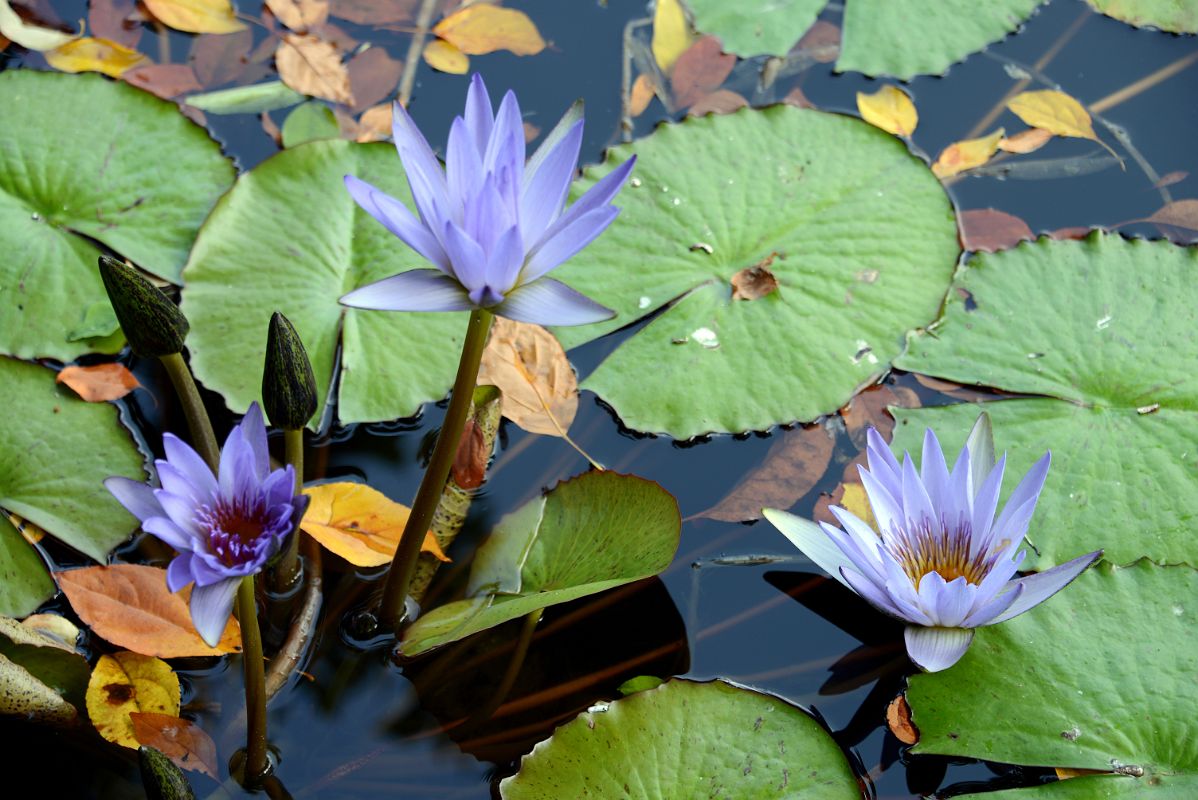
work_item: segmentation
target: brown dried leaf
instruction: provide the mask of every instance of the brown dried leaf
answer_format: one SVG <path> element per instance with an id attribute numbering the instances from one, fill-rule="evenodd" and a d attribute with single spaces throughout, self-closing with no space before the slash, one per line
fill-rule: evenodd
<path id="1" fill-rule="evenodd" d="M 116 645 L 145 655 L 166 658 L 219 655 L 240 651 L 240 629 L 235 618 L 231 618 L 217 646 L 212 648 L 202 640 L 192 624 L 188 604 L 191 586 L 174 595 L 167 590 L 166 570 L 155 567 L 127 563 L 68 570 L 55 573 L 56 580 L 78 615 L 99 636 Z"/>
<path id="2" fill-rule="evenodd" d="M 489 341 L 483 354 L 477 383 L 498 386 L 502 396 L 502 415 L 528 432 L 564 437 L 577 412 L 578 394 L 577 380 L 561 345 L 553 334 L 540 326 L 497 317 L 492 328 Z"/>
<path id="3" fill-rule="evenodd" d="M 1040 128 L 1031 128 L 1009 137 L 1003 138 L 998 145 L 999 149 L 1015 154 L 1025 154 L 1033 152 L 1039 149 L 1052 139 L 1054 134 L 1050 131 Z"/>
<path id="4" fill-rule="evenodd" d="M 907 745 L 915 745 L 919 740 L 919 732 L 911 718 L 911 711 L 904 695 L 900 694 L 894 698 L 888 706 L 886 714 L 887 724 L 891 732 L 903 743 Z"/>
<path id="5" fill-rule="evenodd" d="M 888 407 L 919 408 L 921 404 L 917 395 L 910 388 L 880 384 L 860 392 L 839 412 L 845 423 L 849 435 L 858 448 L 864 449 L 866 441 L 865 434 L 868 427 L 874 427 L 885 439 L 889 440 L 895 425 L 895 420 L 888 411 Z"/>
<path id="6" fill-rule="evenodd" d="M 486 448 L 485 434 L 473 419 L 467 419 L 452 466 L 452 480 L 462 489 L 475 489 L 482 485 L 491 453 Z"/>
<path id="7" fill-rule="evenodd" d="M 323 24 L 329 16 L 329 0 L 265 0 L 265 4 L 280 22 L 295 32 L 304 33 Z"/>
<path id="8" fill-rule="evenodd" d="M 732 299 L 751 301 L 765 296 L 775 291 L 778 287 L 777 279 L 767 267 L 762 265 L 757 265 L 740 270 L 729 279 L 732 286 Z"/>
<path id="9" fill-rule="evenodd" d="M 533 21 L 524 12 L 485 3 L 477 3 L 461 9 L 444 18 L 431 31 L 438 37 L 449 42 L 462 52 L 469 55 L 482 55 L 501 50 L 507 50 L 518 55 L 534 55 L 542 51 L 546 45 Z"/>
<path id="10" fill-rule="evenodd" d="M 164 99 L 173 99 L 184 94 L 199 91 L 202 87 L 191 67 L 185 64 L 151 64 L 129 70 L 122 75 L 122 79 L 133 85 L 140 87 Z"/>
<path id="11" fill-rule="evenodd" d="M 412 21 L 420 0 L 331 0 L 330 14 L 333 16 L 363 25 L 382 25 L 408 22 Z"/>
<path id="12" fill-rule="evenodd" d="M 391 136 L 392 124 L 392 111 L 391 104 L 387 103 L 376 106 L 365 111 L 359 118 L 354 134 L 354 139 L 359 142 L 381 141 Z"/>
<path id="13" fill-rule="evenodd" d="M 530 122 L 524 121 L 522 126 L 526 145 L 534 141 L 541 134 L 541 128 Z"/>
<path id="14" fill-rule="evenodd" d="M 66 366 L 56 376 L 56 382 L 67 385 L 87 402 L 102 402 L 122 398 L 140 385 L 135 376 L 123 365 L 116 363 L 110 363 L 91 366 Z"/>
<path id="15" fill-rule="evenodd" d="M 448 41 L 435 39 L 427 43 L 422 53 L 422 57 L 428 65 L 437 70 L 451 74 L 465 74 L 469 69 L 469 57 Z"/>
<path id="16" fill-rule="evenodd" d="M 270 115 L 269 113 L 264 111 L 259 114 L 260 122 L 264 131 L 274 142 L 279 147 L 283 147 L 282 132 L 278 125 Z"/>
<path id="17" fill-rule="evenodd" d="M 642 72 L 635 80 L 630 90 L 629 113 L 634 117 L 638 116 L 644 112 L 655 95 L 655 87 L 652 77 Z"/>
<path id="18" fill-rule="evenodd" d="M 806 96 L 800 87 L 795 86 L 783 99 L 783 103 L 801 108 L 815 108 L 815 106 Z"/>
<path id="19" fill-rule="evenodd" d="M 691 45 L 674 63 L 671 80 L 671 89 L 675 105 L 679 108 L 688 107 L 721 86 L 736 64 L 736 55 L 722 53 L 720 40 L 713 36 L 704 36 Z"/>
<path id="20" fill-rule="evenodd" d="M 204 773 L 215 779 L 219 779 L 216 745 L 210 736 L 195 723 L 179 717 L 161 713 L 134 711 L 129 714 L 135 736 L 139 744 L 155 748 L 181 768 Z"/>
<path id="21" fill-rule="evenodd" d="M 1188 177 L 1189 173 L 1185 171 L 1174 171 L 1166 174 L 1153 184 L 1153 188 L 1160 189 L 1180 182 L 1184 180 Z"/>
<path id="22" fill-rule="evenodd" d="M 836 60 L 839 54 L 841 39 L 841 32 L 839 27 L 823 20 L 818 20 L 812 26 L 801 38 L 794 49 L 805 52 L 817 63 L 830 63 Z"/>
<path id="23" fill-rule="evenodd" d="M 1018 217 L 992 208 L 985 209 L 973 209 L 960 212 L 959 219 L 961 244 L 964 249 L 976 252 L 995 252 L 1013 247 L 1022 241 L 1035 239 L 1033 233 L 1025 221 Z"/>
<path id="24" fill-rule="evenodd" d="M 1167 204 L 1155 212 L 1143 221 L 1171 227 L 1180 228 L 1192 231 L 1198 231 L 1198 199 L 1182 199 Z"/>
<path id="25" fill-rule="evenodd" d="M 354 103 L 352 110 L 356 113 L 363 111 L 383 101 L 396 91 L 403 67 L 402 62 L 391 58 L 384 48 L 375 46 L 364 50 L 349 61 L 347 67 Z"/>
<path id="26" fill-rule="evenodd" d="M 748 106 L 748 101 L 741 95 L 730 90 L 720 89 L 704 96 L 691 105 L 687 115 L 696 116 L 702 116 L 709 113 L 720 114 L 726 114 Z"/>
<path id="27" fill-rule="evenodd" d="M 275 54 L 277 68 L 282 81 L 297 92 L 353 106 L 354 102 L 347 70 L 336 48 L 330 43 L 310 35 L 285 34 Z"/>
<path id="28" fill-rule="evenodd" d="M 360 42 L 341 27 L 331 22 L 326 22 L 309 31 L 316 37 L 328 42 L 344 55 L 357 49 Z"/>
<path id="29" fill-rule="evenodd" d="M 88 26 L 93 35 L 122 45 L 127 48 L 135 49 L 139 42 L 142 34 L 141 17 L 137 12 L 134 0 L 90 0 L 88 8 Z"/>
<path id="30" fill-rule="evenodd" d="M 770 448 L 761 464 L 747 474 L 733 490 L 713 507 L 699 513 L 694 516 L 733 522 L 751 521 L 761 518 L 763 508 L 789 508 L 812 489 L 823 476 L 830 461 L 834 445 L 833 437 L 820 426 L 796 428 L 782 433 Z"/>
<path id="31" fill-rule="evenodd" d="M 248 65 L 253 44 L 253 33 L 248 29 L 228 34 L 202 34 L 193 41 L 190 58 L 195 75 L 204 88 L 213 88 L 236 80 Z"/>

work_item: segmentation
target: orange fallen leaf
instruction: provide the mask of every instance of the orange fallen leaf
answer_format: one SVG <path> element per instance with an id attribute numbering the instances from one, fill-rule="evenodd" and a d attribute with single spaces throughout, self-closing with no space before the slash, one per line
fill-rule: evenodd
<path id="1" fill-rule="evenodd" d="M 886 714 L 887 724 L 892 733 L 903 743 L 907 745 L 913 745 L 919 741 L 919 732 L 912 721 L 910 708 L 904 695 L 900 694 L 893 699 L 887 708 Z"/>
<path id="2" fill-rule="evenodd" d="M 86 704 L 88 715 L 97 732 L 108 741 L 134 749 L 140 747 L 130 714 L 138 712 L 148 712 L 178 717 L 180 709 L 180 684 L 177 676 L 165 661 L 133 652 L 118 652 L 111 655 L 102 655 L 93 669 L 86 692 Z"/>
<path id="3" fill-rule="evenodd" d="M 680 108 L 688 107 L 703 97 L 719 88 L 731 72 L 736 63 L 736 56 L 723 53 L 719 38 L 712 36 L 704 36 L 692 44 L 674 63 L 671 79 L 671 90 L 675 105 Z"/>
<path id="4" fill-rule="evenodd" d="M 354 102 L 347 68 L 341 61 L 340 54 L 334 45 L 311 35 L 285 34 L 274 57 L 281 80 L 289 87 L 300 93 L 352 106 Z"/>
<path id="5" fill-rule="evenodd" d="M 856 93 L 856 100 L 858 111 L 866 122 L 891 134 L 903 137 L 910 137 L 916 128 L 918 121 L 917 109 L 906 92 L 893 85 L 884 85 L 874 94 Z"/>
<path id="6" fill-rule="evenodd" d="M 245 29 L 245 25 L 237 19 L 229 0 L 142 0 L 153 16 L 166 25 L 177 30 L 192 33 L 230 33 Z"/>
<path id="7" fill-rule="evenodd" d="M 329 16 L 329 0 L 265 0 L 265 4 L 279 21 L 292 30 L 301 33 L 306 32 L 323 24 Z"/>
<path id="8" fill-rule="evenodd" d="M 1001 128 L 986 136 L 957 142 L 946 148 L 932 166 L 933 174 L 942 179 L 953 176 L 961 172 L 984 164 L 994 155 L 1005 131 Z"/>
<path id="9" fill-rule="evenodd" d="M 116 78 L 131 68 L 148 62 L 147 57 L 122 45 L 103 39 L 85 37 L 73 40 L 45 53 L 46 61 L 54 68 L 67 73 L 98 72 Z"/>
<path id="10" fill-rule="evenodd" d="M 759 264 L 741 270 L 734 274 L 730 280 L 732 287 L 732 299 L 750 301 L 759 299 L 775 291 L 779 286 L 776 278 L 766 265 Z"/>
<path id="11" fill-rule="evenodd" d="M 451 74 L 465 74 L 469 68 L 469 57 L 450 42 L 440 39 L 434 39 L 425 46 L 422 55 L 426 63 L 434 69 Z"/>
<path id="12" fill-rule="evenodd" d="M 410 514 L 409 508 L 388 498 L 380 492 L 364 484 L 347 482 L 320 484 L 303 490 L 310 499 L 309 506 L 301 522 L 301 528 L 327 549 L 355 566 L 368 567 L 382 566 L 391 562 Z M 427 531 L 421 549 L 444 561 L 448 561 L 432 533 Z"/>
<path id="13" fill-rule="evenodd" d="M 151 566 L 128 564 L 115 564 L 57 572 L 54 576 L 76 613 L 97 635 L 118 646 L 144 655 L 165 658 L 218 655 L 240 651 L 240 629 L 235 618 L 231 618 L 217 646 L 212 648 L 202 640 L 192 624 L 188 603 L 191 587 L 174 594 L 166 588 L 166 570 Z"/>
<path id="14" fill-rule="evenodd" d="M 869 427 L 874 427 L 885 439 L 889 439 L 896 423 L 888 408 L 892 406 L 907 408 L 919 408 L 921 403 L 917 394 L 909 388 L 885 384 L 880 384 L 865 389 L 852 398 L 849 404 L 839 410 L 850 438 L 859 449 L 864 449 L 867 441 L 866 432 Z M 856 478 L 855 469 L 851 475 Z"/>
<path id="15" fill-rule="evenodd" d="M 1034 239 L 1034 235 L 1025 221 L 1018 217 L 992 208 L 986 209 L 973 209 L 960 212 L 959 221 L 962 245 L 964 249 L 976 252 L 995 252 L 1013 247 L 1021 241 Z"/>
<path id="16" fill-rule="evenodd" d="M 215 743 L 205 731 L 193 722 L 174 715 L 145 711 L 134 711 L 129 714 L 135 738 L 141 744 L 157 749 L 181 768 L 204 773 L 218 780 L 217 751 Z"/>
<path id="17" fill-rule="evenodd" d="M 655 95 L 655 88 L 653 80 L 648 74 L 641 73 L 635 80 L 630 91 L 629 112 L 633 118 L 644 112 Z"/>
<path id="18" fill-rule="evenodd" d="M 1033 152 L 1039 149 L 1054 137 L 1052 132 L 1041 128 L 1030 128 L 1013 136 L 1002 139 L 999 143 L 999 149 L 1016 154 L 1024 154 Z"/>
<path id="19" fill-rule="evenodd" d="M 353 138 L 358 142 L 380 141 L 391 136 L 392 128 L 392 108 L 390 103 L 384 103 L 371 108 L 362 113 L 357 122 L 353 132 Z"/>
<path id="20" fill-rule="evenodd" d="M 486 437 L 481 427 L 472 419 L 467 419 L 451 469 L 452 480 L 462 489 L 475 489 L 482 485 L 491 453 L 486 449 Z"/>
<path id="21" fill-rule="evenodd" d="M 492 328 L 489 341 L 483 354 L 477 383 L 495 385 L 500 390 L 502 415 L 528 432 L 564 437 L 576 415 L 578 402 L 577 380 L 561 345 L 553 334 L 540 326 L 497 317 Z"/>
<path id="22" fill-rule="evenodd" d="M 57 374 L 56 382 L 66 384 L 87 402 L 100 402 L 119 399 L 141 385 L 135 377 L 124 365 L 116 363 L 109 363 L 90 366 L 66 366 Z"/>
<path id="23" fill-rule="evenodd" d="M 507 50 L 518 55 L 534 55 L 542 51 L 546 45 L 533 21 L 524 12 L 485 3 L 478 3 L 458 10 L 440 21 L 432 30 L 436 36 L 450 43 L 463 53 L 470 55 L 481 55 L 501 50 Z"/>

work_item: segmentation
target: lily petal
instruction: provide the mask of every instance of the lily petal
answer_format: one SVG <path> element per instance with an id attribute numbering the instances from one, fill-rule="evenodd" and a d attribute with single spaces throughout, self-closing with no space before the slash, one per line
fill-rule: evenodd
<path id="1" fill-rule="evenodd" d="M 191 569 L 191 564 L 193 557 L 192 552 L 184 552 L 175 557 L 168 566 L 166 576 L 166 582 L 168 590 L 173 593 L 179 591 L 194 580 Z"/>
<path id="2" fill-rule="evenodd" d="M 520 203 L 520 222 L 522 235 L 529 242 L 537 242 L 552 220 L 558 216 L 564 207 L 572 179 L 577 166 L 583 132 L 583 121 L 579 119 L 555 142 L 546 141 L 534 156 L 538 163 L 530 161 L 526 168 Z"/>
<path id="3" fill-rule="evenodd" d="M 192 551 L 196 545 L 197 540 L 166 516 L 159 516 L 148 519 L 143 522 L 143 530 L 153 535 L 177 551 Z"/>
<path id="4" fill-rule="evenodd" d="M 191 596 L 190 608 L 193 624 L 203 640 L 210 646 L 216 647 L 228 623 L 233 607 L 234 598 L 241 578 L 229 578 L 206 586 L 194 586 Z"/>
<path id="5" fill-rule="evenodd" d="M 1042 572 L 1017 579 L 1010 585 L 1022 587 L 1022 594 L 1006 610 L 992 619 L 988 624 L 996 624 L 1012 618 L 1043 602 L 1074 580 L 1088 567 L 1102 557 L 1103 551 L 1099 550 L 1079 557 Z"/>
<path id="6" fill-rule="evenodd" d="M 596 183 L 567 209 L 545 232 L 542 241 L 547 240 L 588 212 L 607 206 L 623 186 L 635 164 L 635 155 L 614 169 Z"/>
<path id="7" fill-rule="evenodd" d="M 460 283 L 454 279 L 436 270 L 419 269 L 400 273 L 352 291 L 339 299 L 342 305 L 358 308 L 392 311 L 453 311 L 468 310 L 473 307 Z"/>
<path id="8" fill-rule="evenodd" d="M 165 513 L 155 496 L 152 488 L 143 483 L 122 476 L 114 476 L 105 479 L 104 484 L 111 494 L 131 513 L 141 521 L 162 515 Z"/>
<path id="9" fill-rule="evenodd" d="M 763 510 L 764 517 L 772 524 L 798 549 L 818 567 L 848 588 L 853 589 L 841 572 L 843 568 L 856 569 L 855 565 L 815 522 L 797 516 L 782 510 L 768 508 Z"/>
<path id="10" fill-rule="evenodd" d="M 611 206 L 606 206 L 578 217 L 569 225 L 560 229 L 555 235 L 542 241 L 530 254 L 524 266 L 520 280 L 526 283 L 534 281 L 559 266 L 584 248 L 599 235 L 615 220 L 619 213 L 619 209 Z"/>
<path id="11" fill-rule="evenodd" d="M 163 446 L 166 457 L 169 462 L 183 473 L 185 478 L 195 486 L 198 492 L 210 496 L 217 492 L 218 484 L 212 470 L 200 455 L 190 446 L 171 433 L 164 433 L 163 438 Z"/>
<path id="12" fill-rule="evenodd" d="M 909 626 L 905 630 L 905 639 L 908 655 L 915 664 L 926 672 L 938 672 L 953 666 L 965 653 L 973 639 L 973 630 L 964 628 Z"/>
<path id="13" fill-rule="evenodd" d="M 477 153 L 480 163 L 491 135 L 494 119 L 491 101 L 483 80 L 480 74 L 476 73 L 472 75 L 467 95 L 464 119 Z"/>
<path id="14" fill-rule="evenodd" d="M 402 202 L 353 175 L 345 175 L 344 181 L 348 191 L 359 207 L 384 226 L 390 232 L 431 263 L 444 271 L 450 269 L 448 258 L 438 239 Z"/>
<path id="15" fill-rule="evenodd" d="M 534 282 L 525 284 L 511 291 L 503 302 L 491 309 L 494 313 L 519 321 L 549 326 L 567 326 L 588 324 L 609 319 L 615 316 L 615 312 L 593 301 L 562 283 L 550 278 L 544 277 Z"/>

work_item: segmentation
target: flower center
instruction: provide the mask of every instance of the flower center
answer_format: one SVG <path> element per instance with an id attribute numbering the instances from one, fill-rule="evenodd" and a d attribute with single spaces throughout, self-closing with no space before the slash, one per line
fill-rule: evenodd
<path id="1" fill-rule="evenodd" d="M 224 498 L 217 500 L 214 506 L 203 506 L 197 513 L 199 524 L 207 532 L 209 551 L 226 566 L 238 566 L 254 560 L 259 553 L 261 542 L 268 529 L 267 510 L 261 499 L 251 503 L 241 499 L 230 502 Z"/>
<path id="2" fill-rule="evenodd" d="M 992 565 L 988 553 L 983 551 L 973 552 L 971 524 L 963 518 L 954 526 L 936 523 L 926 518 L 915 524 L 910 524 L 905 530 L 896 528 L 886 540 L 888 548 L 918 590 L 921 579 L 931 572 L 937 572 L 947 583 L 963 576 L 968 583 L 978 585 L 989 572 Z"/>

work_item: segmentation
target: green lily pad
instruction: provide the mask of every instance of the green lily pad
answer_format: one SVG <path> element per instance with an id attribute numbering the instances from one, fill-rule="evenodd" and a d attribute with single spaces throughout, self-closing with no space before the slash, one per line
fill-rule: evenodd
<path id="1" fill-rule="evenodd" d="M 723 51 L 745 57 L 764 55 L 785 55 L 815 21 L 828 0 L 775 0 L 731 3 L 726 0 L 684 0 L 692 13 L 696 30 L 720 36 Z"/>
<path id="2" fill-rule="evenodd" d="M 312 425 L 317 426 L 335 380 L 338 388 L 337 413 L 343 423 L 384 420 L 414 415 L 422 403 L 444 397 L 452 383 L 467 322 L 466 313 L 403 313 L 347 309 L 337 300 L 353 288 L 420 266 L 422 259 L 356 206 L 343 185 L 343 175 L 354 174 L 408 203 L 410 195 L 395 148 L 385 143 L 364 145 L 340 141 L 317 141 L 286 150 L 239 177 L 233 189 L 223 197 L 200 232 L 186 268 L 182 308 L 193 326 L 188 341 L 194 372 L 207 387 L 222 394 L 231 409 L 241 412 L 260 397 L 260 374 L 270 317 L 275 310 L 284 313 L 297 329 L 310 356 L 321 400 Z M 341 373 L 333 372 L 339 342 Z"/>
<path id="3" fill-rule="evenodd" d="M 1092 7 L 1102 13 L 1137 27 L 1149 26 L 1173 33 L 1198 33 L 1198 4 L 1192 0 L 1087 0 Z"/>
<path id="4" fill-rule="evenodd" d="M 520 772 L 499 784 L 503 800 L 557 800 L 568 797 L 620 798 L 635 797 L 639 800 L 694 800 L 725 797 L 746 800 L 767 800 L 802 797 L 806 800 L 860 800 L 861 792 L 846 757 L 828 733 L 808 714 L 778 698 L 716 680 L 708 683 L 674 680 L 654 689 L 642 691 L 598 709 L 588 711 L 566 724 L 522 758 Z"/>
<path id="5" fill-rule="evenodd" d="M 287 116 L 282 126 L 281 133 L 284 148 L 291 148 L 309 141 L 324 139 L 337 139 L 340 135 L 340 127 L 331 109 L 326 105 L 318 101 L 310 101 L 295 107 Z"/>
<path id="6" fill-rule="evenodd" d="M 843 405 L 859 387 L 875 380 L 902 349 L 906 330 L 934 319 L 957 262 L 959 247 L 952 208 L 937 178 L 897 139 L 855 118 L 782 106 L 663 125 L 644 140 L 612 149 L 604 165 L 586 170 L 578 188 L 585 188 L 635 153 L 639 157 L 632 179 L 616 201 L 624 210 L 609 230 L 554 274 L 620 314 L 613 322 L 555 331 L 569 348 L 665 307 L 664 312 L 613 352 L 583 384 L 613 406 L 627 427 L 685 438 L 705 433 L 764 429 L 778 423 L 812 420 Z M 732 299 L 732 277 L 756 265 L 770 271 L 779 287 L 756 300 Z"/>
<path id="7" fill-rule="evenodd" d="M 8 414 L 22 424 L 0 426 L 0 507 L 36 524 L 51 535 L 95 560 L 102 560 L 136 528 L 136 520 L 103 488 L 102 481 L 113 474 L 144 481 L 143 460 L 128 433 L 120 425 L 116 407 L 107 403 L 86 403 L 56 385 L 53 370 L 0 356 L 0 386 L 4 386 Z M 0 594 L 0 615 L 22 616 L 31 612 L 53 590 L 45 566 L 34 550 L 6 520 L 0 527 L 0 574 L 3 578 Z"/>
<path id="8" fill-rule="evenodd" d="M 912 676 L 907 696 L 920 737 L 914 752 L 967 756 L 1005 763 L 1114 771 L 1124 774 L 1081 777 L 1043 787 L 983 796 L 1016 798 L 1100 798 L 1105 797 L 1190 798 L 1198 787 L 1198 748 L 1193 747 L 1193 709 L 1198 703 L 1198 686 L 1193 677 L 1198 659 L 1198 573 L 1186 566 L 1163 567 L 1143 561 L 1123 569 L 1101 562 L 1048 602 L 1009 622 L 979 630 L 968 652 L 957 665 L 941 673 Z"/>
<path id="9" fill-rule="evenodd" d="M 563 483 L 502 519 L 475 556 L 465 599 L 442 605 L 425 614 L 406 630 L 399 650 L 405 655 L 413 656 L 539 610 L 659 574 L 670 564 L 678 546 L 681 521 L 676 500 L 655 482 L 606 471 L 586 473 Z"/>
<path id="10" fill-rule="evenodd" d="M 123 83 L 100 76 L 12 70 L 0 74 L 0 252 L 6 254 L 0 262 L 0 352 L 26 358 L 45 357 L 68 361 L 86 352 L 116 352 L 124 341 L 119 332 L 96 322 L 105 316 L 94 307 L 108 302 L 97 270 L 98 242 L 161 277 L 176 282 L 196 232 L 216 201 L 233 181 L 234 168 L 205 130 L 185 118 L 174 104 Z"/>
<path id="11" fill-rule="evenodd" d="M 1164 242 L 1130 241 L 1097 233 L 1083 242 L 1042 240 L 992 255 L 978 255 L 961 271 L 935 331 L 911 337 L 909 351 L 895 362 L 900 368 L 964 383 L 992 386 L 1010 392 L 1054 396 L 986 403 L 993 420 L 997 447 L 1009 451 L 1009 469 L 1021 474 L 1047 449 L 1055 458 L 1027 538 L 1039 553 L 1029 554 L 1028 568 L 1041 569 L 1102 546 L 1109 560 L 1124 565 L 1145 556 L 1158 562 L 1198 564 L 1198 541 L 1193 534 L 1193 520 L 1198 517 L 1198 376 L 1183 356 L 1198 347 L 1198 286 L 1194 282 L 1198 251 Z M 896 429 L 897 446 L 915 451 L 924 426 L 931 427 L 947 441 L 963 441 L 978 409 L 953 407 L 896 411 L 903 424 Z"/>

